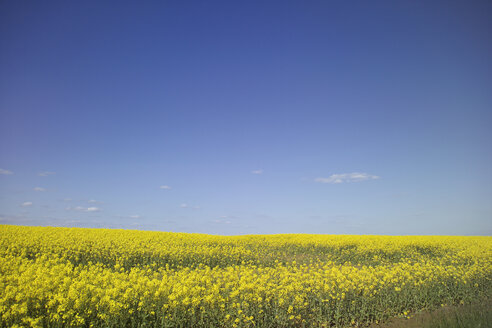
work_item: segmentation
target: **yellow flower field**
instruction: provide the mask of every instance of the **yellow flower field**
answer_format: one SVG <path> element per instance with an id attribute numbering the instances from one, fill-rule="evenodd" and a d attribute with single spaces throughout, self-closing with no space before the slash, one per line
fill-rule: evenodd
<path id="1" fill-rule="evenodd" d="M 0 327 L 342 327 L 354 327 L 396 316 L 406 316 L 421 310 L 447 304 L 465 303 L 478 298 L 491 296 L 492 287 L 492 237 L 390 236 L 355 236 L 290 234 L 286 235 L 217 236 L 197 234 L 98 229 L 27 227 L 1 225 L 0 230 Z"/>

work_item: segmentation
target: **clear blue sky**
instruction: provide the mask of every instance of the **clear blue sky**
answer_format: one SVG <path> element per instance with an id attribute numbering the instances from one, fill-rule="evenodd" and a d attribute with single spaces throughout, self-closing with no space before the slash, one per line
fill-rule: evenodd
<path id="1" fill-rule="evenodd" d="M 0 223 L 10 224 L 124 228 L 228 234 L 263 233 L 426 234 L 492 235 L 492 41 L 492 1 L 19 1 L 0 2 Z"/>

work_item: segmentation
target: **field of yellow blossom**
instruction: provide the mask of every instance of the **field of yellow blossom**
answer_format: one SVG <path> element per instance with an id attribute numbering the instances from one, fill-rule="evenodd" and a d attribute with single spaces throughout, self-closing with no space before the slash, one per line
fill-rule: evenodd
<path id="1" fill-rule="evenodd" d="M 417 311 L 447 304 L 466 303 L 481 297 L 490 297 L 492 289 L 492 237 L 480 237 L 307 235 L 303 234 L 230 236 L 121 230 L 9 226 L 1 225 L 0 233 L 0 327 L 358 327 L 397 316 L 408 316 Z"/>

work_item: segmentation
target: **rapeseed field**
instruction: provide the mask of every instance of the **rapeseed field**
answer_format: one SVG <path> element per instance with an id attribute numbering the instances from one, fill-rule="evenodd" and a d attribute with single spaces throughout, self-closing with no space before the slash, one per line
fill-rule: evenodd
<path id="1" fill-rule="evenodd" d="M 1 225 L 0 233 L 0 327 L 358 327 L 396 316 L 410 316 L 417 311 L 447 304 L 459 304 L 490 296 L 492 289 L 492 237 L 398 236 L 309 235 L 303 234 L 231 236 L 121 230 L 9 226 Z"/>

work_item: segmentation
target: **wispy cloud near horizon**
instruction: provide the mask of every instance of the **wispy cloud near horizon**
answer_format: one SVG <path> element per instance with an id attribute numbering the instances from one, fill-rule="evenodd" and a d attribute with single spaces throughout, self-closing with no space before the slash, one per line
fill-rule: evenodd
<path id="1" fill-rule="evenodd" d="M 13 172 L 9 170 L 3 169 L 0 168 L 0 175 L 12 175 L 13 173 Z"/>
<path id="2" fill-rule="evenodd" d="M 251 171 L 252 174 L 254 174 L 258 175 L 263 174 L 264 170 L 263 172 L 263 169 L 259 169 Z"/>
<path id="3" fill-rule="evenodd" d="M 86 212 L 97 212 L 101 211 L 101 209 L 97 207 L 87 207 L 78 206 L 74 207 L 67 207 L 66 210 L 69 211 Z"/>
<path id="4" fill-rule="evenodd" d="M 225 220 L 225 219 L 221 217 L 221 218 L 213 220 L 212 222 L 214 223 L 221 224 L 231 224 L 231 221 L 229 220 Z"/>
<path id="5" fill-rule="evenodd" d="M 356 182 L 379 179 L 380 177 L 378 176 L 365 173 L 353 172 L 355 173 L 352 173 L 334 174 L 326 178 L 320 177 L 317 178 L 313 181 L 320 183 L 336 184 Z"/>
<path id="6" fill-rule="evenodd" d="M 168 190 L 172 189 L 170 186 L 166 185 L 162 185 L 158 188 Z"/>
<path id="7" fill-rule="evenodd" d="M 36 187 L 32 189 L 35 191 L 42 192 L 46 191 L 46 189 L 41 187 Z"/>
<path id="8" fill-rule="evenodd" d="M 180 208 L 184 208 L 196 210 L 201 209 L 201 207 L 199 206 L 190 206 L 190 205 L 186 203 L 182 203 L 181 205 L 180 203 Z"/>

